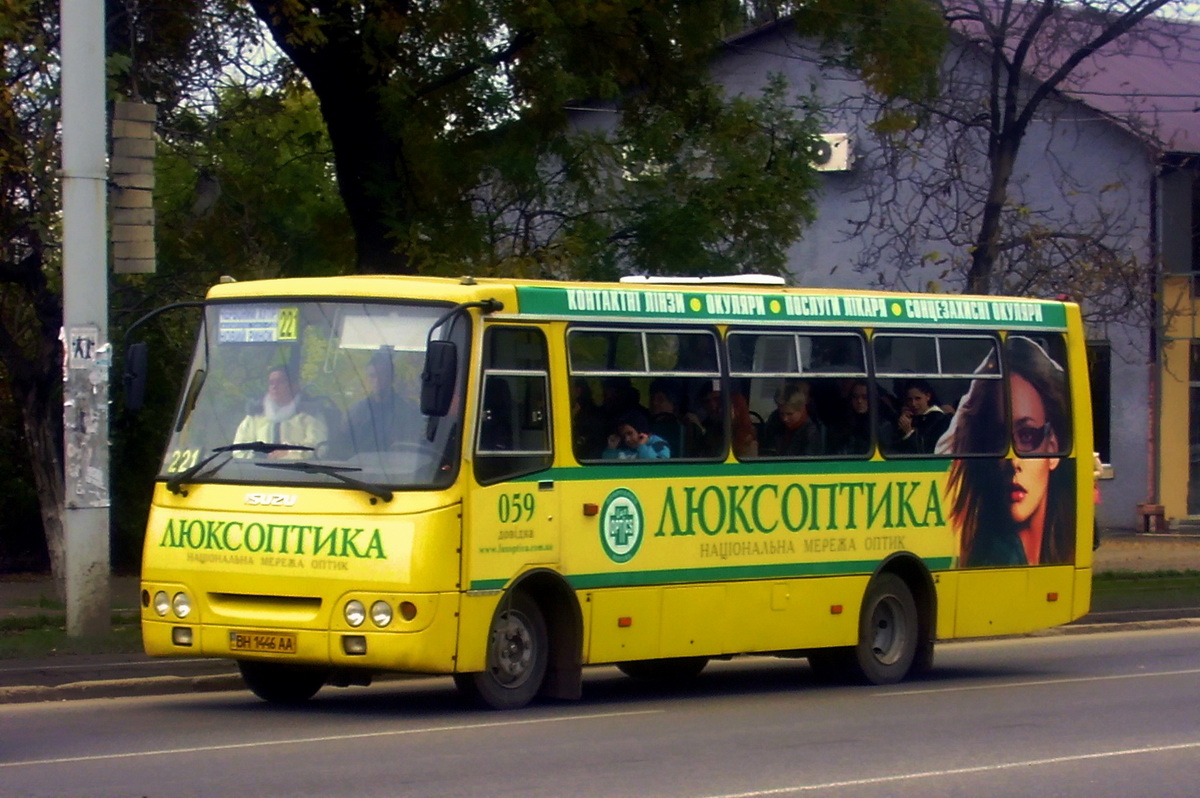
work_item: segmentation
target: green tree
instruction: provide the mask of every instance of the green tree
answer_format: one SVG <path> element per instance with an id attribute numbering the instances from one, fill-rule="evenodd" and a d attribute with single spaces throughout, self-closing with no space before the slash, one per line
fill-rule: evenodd
<path id="1" fill-rule="evenodd" d="M 62 561 L 62 504 L 64 497 L 62 462 L 61 352 L 58 339 L 63 320 L 59 263 L 58 188 L 56 173 L 59 161 L 57 139 L 58 106 L 56 45 L 58 34 L 58 3 L 35 0 L 16 0 L 0 5 L 0 249 L 0 355 L 5 393 L 20 415 L 20 433 L 32 483 L 38 496 L 51 564 L 59 574 Z"/>
<path id="2" fill-rule="evenodd" d="M 254 16 L 237 0 L 161 0 L 157 2 L 107 3 L 110 85 L 113 95 L 157 101 L 168 131 L 177 117 L 190 132 L 189 146 L 202 153 L 201 140 L 226 149 L 205 156 L 243 171 L 239 176 L 218 171 L 225 184 L 240 190 L 244 217 L 261 210 L 257 226 L 244 219 L 236 228 L 219 205 L 182 223 L 167 199 L 162 214 L 163 271 L 151 278 L 114 278 L 111 339 L 119 343 L 126 325 L 153 304 L 200 296 L 217 274 L 313 273 L 316 259 L 348 246 L 347 225 L 330 186 L 326 141 L 304 91 L 275 96 L 247 91 L 217 100 L 217 89 L 237 75 L 241 81 L 279 89 L 287 78 L 251 51 L 260 30 Z M 26 520 L 31 496 L 36 501 L 51 571 L 61 581 L 63 541 L 62 392 L 60 331 L 62 322 L 58 165 L 60 160 L 58 69 L 59 3 L 54 0 L 13 0 L 0 5 L 0 421 L 2 437 L 23 452 L 26 469 L 4 470 L 4 517 L 10 521 L 0 553 L 18 552 L 24 562 L 32 562 L 27 540 L 8 531 Z M 139 531 L 145 517 L 131 519 L 120 497 L 139 467 L 152 468 L 160 455 L 161 441 L 118 424 L 113 428 L 122 449 L 112 461 L 117 524 L 126 523 Z M 163 324 L 157 333 L 183 349 L 189 348 L 195 322 Z M 178 148 L 168 149 L 161 177 L 165 186 L 195 178 L 169 159 L 184 150 L 180 135 Z M 253 138 L 246 130 L 268 129 L 279 126 L 239 163 L 233 151 Z M 231 117 L 229 126 L 213 123 L 212 107 Z M 131 551 L 133 536 L 118 536 L 118 552 Z M 335 242 L 322 248 L 313 244 L 318 233 Z M 288 182 L 289 190 L 274 196 L 271 185 Z M 230 108 L 237 108 L 246 120 L 239 128 Z M 151 480 L 142 480 L 140 497 L 147 497 Z M 225 191 L 225 205 L 239 194 Z"/>
<path id="3" fill-rule="evenodd" d="M 791 11 L 802 31 L 825 36 L 885 94 L 926 94 L 940 44 L 940 23 L 926 0 L 815 0 L 809 3 L 642 0 L 546 0 L 539 2 L 488 0 L 417 4 L 374 0 L 247 0 L 317 95 L 333 146 L 339 187 L 356 234 L 359 270 L 404 273 L 451 269 L 557 274 L 567 267 L 600 276 L 617 270 L 719 272 L 780 268 L 783 252 L 812 213 L 809 149 L 813 142 L 812 109 L 803 109 L 776 84 L 757 97 L 724 97 L 714 86 L 708 69 L 724 38 L 756 20 Z M 605 133 L 571 130 L 568 109 L 581 106 L 617 115 L 616 129 Z M 614 175 L 639 178 L 614 184 Z"/>
<path id="4" fill-rule="evenodd" d="M 333 178 L 330 144 L 313 95 L 303 84 L 294 84 L 271 91 L 231 85 L 220 90 L 212 108 L 184 110 L 173 117 L 170 129 L 164 129 L 157 166 L 160 180 L 156 198 L 164 276 L 207 287 L 225 273 L 240 279 L 328 274 L 352 270 L 353 235 Z"/>

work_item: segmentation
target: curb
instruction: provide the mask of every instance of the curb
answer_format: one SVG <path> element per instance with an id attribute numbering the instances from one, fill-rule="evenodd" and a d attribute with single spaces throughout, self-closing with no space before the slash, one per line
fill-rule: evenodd
<path id="1" fill-rule="evenodd" d="M 119 698 L 245 690 L 245 684 L 238 673 L 207 676 L 164 676 L 133 679 L 98 680 L 74 682 L 55 686 L 22 686 L 0 687 L 0 704 L 28 703 L 98 698 Z"/>
<path id="2" fill-rule="evenodd" d="M 1168 619 L 1148 619 L 1125 621 L 1101 622 L 1082 624 L 1066 625 L 1032 632 L 1025 636 L 1038 637 L 1076 635 L 1093 633 L 1174 628 L 1196 627 L 1200 625 L 1200 618 L 1194 617 Z"/>
<path id="3" fill-rule="evenodd" d="M 93 680 L 73 682 L 55 686 L 20 686 L 0 687 L 0 705 L 103 698 L 123 698 L 238 691 L 248 690 L 240 674 L 233 673 L 198 676 L 162 676 L 132 679 Z M 1200 627 L 1200 616 L 1168 619 L 1149 619 L 1113 622 L 1076 623 L 1028 633 L 1012 637 L 1052 637 L 1123 631 Z M 379 674 L 374 682 L 397 680 L 413 677 L 405 674 Z M 960 642 L 1000 638 L 988 637 L 964 639 Z M 949 644 L 961 641 L 945 641 Z"/>

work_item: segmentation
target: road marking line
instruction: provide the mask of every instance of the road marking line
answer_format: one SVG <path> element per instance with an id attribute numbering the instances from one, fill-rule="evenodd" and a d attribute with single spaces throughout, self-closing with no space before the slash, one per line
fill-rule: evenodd
<path id="1" fill-rule="evenodd" d="M 467 724 L 316 737 L 192 747 L 124 753 L 92 755 L 12 762 L 0 762 L 1 768 L 129 759 L 154 756 L 200 753 L 262 747 L 318 743 L 454 731 L 465 731 L 505 727 L 647 715 L 661 714 L 666 710 L 643 710 L 635 711 L 603 713 L 547 718 Z"/>
<path id="2" fill-rule="evenodd" d="M 817 784 L 792 786 L 753 791 L 705 796 L 705 798 L 757 798 L 832 789 L 893 783 L 922 779 L 983 773 L 1027 767 L 1062 764 L 1116 757 L 1161 753 L 1200 748 L 1200 742 L 1178 744 L 1056 757 L 998 764 L 930 771 L 839 781 L 834 781 Z"/>
<path id="3" fill-rule="evenodd" d="M 898 690 L 878 693 L 876 697 L 888 697 L 989 690 L 1035 686 L 1058 685 L 1139 678 L 1160 677 L 1200 674 L 1200 668 L 1176 671 L 1129 674 L 1118 674 L 1102 676 L 1053 679 L 1013 682 L 990 685 L 979 685 L 956 687 L 941 687 L 929 689 Z"/>

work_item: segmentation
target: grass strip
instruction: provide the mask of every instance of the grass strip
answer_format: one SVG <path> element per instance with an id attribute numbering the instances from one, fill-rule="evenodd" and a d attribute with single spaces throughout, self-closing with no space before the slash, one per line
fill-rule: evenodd
<path id="1" fill-rule="evenodd" d="M 0 660 L 27 659 L 39 659 L 67 655 L 93 655 L 138 653 L 142 652 L 140 623 L 136 613 L 120 611 L 113 613 L 111 629 L 104 634 L 84 637 L 67 636 L 65 620 L 61 614 L 39 614 L 30 616 L 0 619 Z"/>
<path id="2" fill-rule="evenodd" d="M 1092 611 L 1099 612 L 1144 609 L 1164 609 L 1200 607 L 1200 571 L 1188 571 L 1133 573 L 1110 572 L 1096 575 L 1093 582 Z"/>

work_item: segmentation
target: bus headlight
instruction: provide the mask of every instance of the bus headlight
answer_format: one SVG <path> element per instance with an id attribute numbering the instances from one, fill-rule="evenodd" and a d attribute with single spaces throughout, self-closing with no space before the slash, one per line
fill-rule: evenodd
<path id="1" fill-rule="evenodd" d="M 349 626 L 357 628 L 364 622 L 366 615 L 366 611 L 364 605 L 359 600 L 349 600 L 344 607 L 344 617 Z"/>
<path id="2" fill-rule="evenodd" d="M 379 627 L 385 627 L 390 624 L 393 618 L 393 614 L 392 609 L 387 602 L 380 600 L 373 603 L 371 609 L 371 618 L 375 625 Z"/>
<path id="3" fill-rule="evenodd" d="M 166 616 L 170 607 L 170 602 L 167 592 L 159 590 L 154 594 L 153 607 L 156 614 L 160 616 Z"/>
<path id="4" fill-rule="evenodd" d="M 182 619 L 187 617 L 190 613 L 190 600 L 186 593 L 180 592 L 175 594 L 172 600 L 172 607 L 176 616 Z"/>

